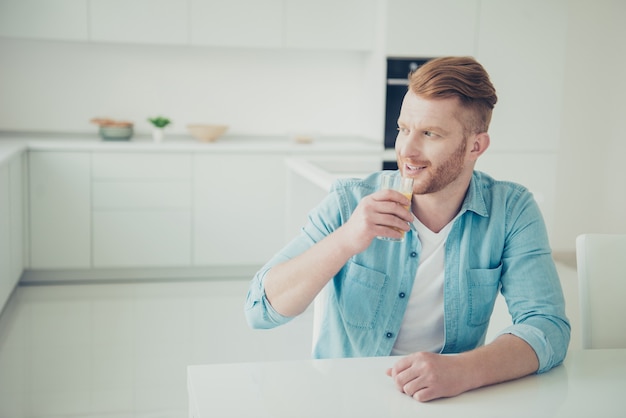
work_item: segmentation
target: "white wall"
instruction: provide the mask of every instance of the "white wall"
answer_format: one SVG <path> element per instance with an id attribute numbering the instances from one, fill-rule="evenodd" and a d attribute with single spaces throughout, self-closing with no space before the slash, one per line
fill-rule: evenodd
<path id="1" fill-rule="evenodd" d="M 149 132 L 147 117 L 163 114 L 174 120 L 171 132 L 185 132 L 185 125 L 190 122 L 223 123 L 231 125 L 230 134 L 246 134 L 269 135 L 313 131 L 325 134 L 345 134 L 382 135 L 382 126 L 362 132 L 363 121 L 372 119 L 362 114 L 369 92 L 363 89 L 369 56 L 360 52 L 308 51 L 266 49 L 227 49 L 200 47 L 149 46 L 0 39 L 0 130 L 23 131 L 96 132 L 89 120 L 95 116 L 134 120 L 137 131 Z"/>
<path id="2" fill-rule="evenodd" d="M 278 135 L 301 131 L 331 134 L 361 135 L 382 140 L 384 103 L 384 64 L 385 26 L 376 27 L 376 46 L 373 53 L 260 49 L 237 49 L 58 42 L 0 39 L 0 130 L 78 132 L 96 132 L 88 122 L 94 115 L 134 120 L 138 131 L 147 133 L 149 128 L 144 118 L 163 113 L 176 121 L 170 132 L 183 133 L 188 122 L 217 122 L 231 125 L 230 134 Z M 516 44 L 508 46 L 519 51 L 520 61 L 536 60 L 534 79 L 541 75 L 542 60 L 563 61 L 562 85 L 546 86 L 562 95 L 562 103 L 544 103 L 541 97 L 525 94 L 523 76 L 514 84 L 505 82 L 512 71 L 509 62 L 484 62 L 494 79 L 501 100 L 494 114 L 493 138 L 516 138 L 510 144 L 522 144 L 530 138 L 537 143 L 532 149 L 542 149 L 557 160 L 557 175 L 546 179 L 546 184 L 554 184 L 555 196 L 545 196 L 553 210 L 549 215 L 552 244 L 555 251 L 573 251 L 575 235 L 585 232 L 626 232 L 626 163 L 626 130 L 622 127 L 626 112 L 626 80 L 622 74 L 626 64 L 626 26 L 621 22 L 626 14 L 626 2 L 622 0 L 568 0 L 565 15 L 555 23 L 567 26 L 566 37 L 536 40 L 515 39 Z M 477 27 L 478 57 L 499 45 L 495 36 L 481 36 L 496 29 L 493 20 Z M 546 118 L 530 117 L 525 125 L 510 127 L 511 115 L 532 110 L 531 115 L 537 115 L 537 108 L 546 108 Z M 521 6 L 515 0 L 505 2 L 481 1 L 482 14 Z M 549 42 L 555 54 L 538 55 L 533 52 L 536 42 Z M 560 119 L 559 128 L 537 133 L 550 117 Z M 540 4 L 555 14 L 562 8 L 562 0 L 552 0 Z M 379 22 L 385 22 L 385 1 L 380 1 Z M 505 166 L 494 152 L 492 162 L 501 167 Z"/>
<path id="3" fill-rule="evenodd" d="M 623 72 L 626 67 L 626 26 L 623 21 L 626 16 L 626 3 L 622 0 L 571 0 L 567 3 L 569 8 L 563 103 L 562 130 L 558 163 L 556 217 L 554 226 L 556 238 L 552 244 L 555 249 L 573 249 L 575 237 L 579 234 L 589 232 L 626 233 L 626 79 Z"/>

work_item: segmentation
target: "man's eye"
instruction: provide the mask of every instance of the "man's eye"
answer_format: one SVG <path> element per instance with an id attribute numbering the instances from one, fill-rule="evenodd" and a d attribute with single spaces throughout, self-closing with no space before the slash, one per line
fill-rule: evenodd
<path id="1" fill-rule="evenodd" d="M 424 131 L 424 135 L 428 137 L 432 137 L 436 135 L 431 131 Z"/>
<path id="2" fill-rule="evenodd" d="M 399 126 L 398 131 L 401 133 L 405 135 L 409 134 L 409 132 L 410 132 L 408 128 L 404 128 L 400 127 Z"/>

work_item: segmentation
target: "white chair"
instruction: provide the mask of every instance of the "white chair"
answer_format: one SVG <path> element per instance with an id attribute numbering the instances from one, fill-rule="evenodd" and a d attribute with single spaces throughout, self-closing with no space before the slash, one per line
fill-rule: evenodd
<path id="1" fill-rule="evenodd" d="M 582 349 L 601 348 L 626 348 L 626 234 L 621 235 L 601 234 L 584 234 L 577 237 L 576 242 L 576 252 L 579 287 L 580 310 L 582 322 Z"/>
<path id="2" fill-rule="evenodd" d="M 312 336 L 312 350 L 314 349 L 316 344 L 318 340 L 322 325 L 323 320 L 323 316 L 325 312 L 327 304 L 328 294 L 328 286 L 332 285 L 330 281 L 318 294 L 315 298 L 313 304 L 313 313 Z"/>

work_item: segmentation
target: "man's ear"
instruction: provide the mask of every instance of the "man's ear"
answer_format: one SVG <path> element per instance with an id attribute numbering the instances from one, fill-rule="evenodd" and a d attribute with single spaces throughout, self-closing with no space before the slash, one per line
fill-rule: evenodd
<path id="1" fill-rule="evenodd" d="M 490 144 L 490 138 L 488 132 L 484 132 L 475 135 L 471 141 L 470 147 L 470 151 L 469 156 L 475 161 L 486 151 Z"/>

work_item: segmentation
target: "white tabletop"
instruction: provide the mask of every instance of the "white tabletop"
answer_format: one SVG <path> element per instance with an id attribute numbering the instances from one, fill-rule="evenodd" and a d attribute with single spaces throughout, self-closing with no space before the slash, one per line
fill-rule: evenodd
<path id="1" fill-rule="evenodd" d="M 399 392 L 384 371 L 397 360 L 392 357 L 205 365 L 188 366 L 188 381 L 190 417 L 198 418 L 219 417 L 405 417 L 419 418 L 438 417 L 484 418 L 489 417 L 585 417 L 626 417 L 626 349 L 620 350 L 597 350 L 571 351 L 563 365 L 541 375 L 533 375 L 514 381 L 475 390 L 456 397 L 421 403 Z"/>

